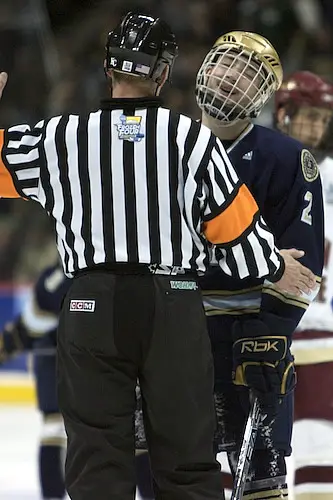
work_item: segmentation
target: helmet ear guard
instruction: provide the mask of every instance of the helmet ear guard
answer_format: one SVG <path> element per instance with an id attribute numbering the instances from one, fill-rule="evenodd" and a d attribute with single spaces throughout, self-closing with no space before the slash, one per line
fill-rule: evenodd
<path id="1" fill-rule="evenodd" d="M 124 17 L 119 25 L 112 31 L 108 35 L 106 43 L 106 53 L 105 57 L 106 63 L 105 71 L 112 69 L 116 71 L 147 79 L 151 79 L 156 82 L 167 65 L 169 67 L 169 78 L 170 78 L 174 62 L 178 52 L 178 48 L 175 37 L 167 23 L 158 18 L 154 18 L 138 14 L 134 14 L 130 12 Z"/>

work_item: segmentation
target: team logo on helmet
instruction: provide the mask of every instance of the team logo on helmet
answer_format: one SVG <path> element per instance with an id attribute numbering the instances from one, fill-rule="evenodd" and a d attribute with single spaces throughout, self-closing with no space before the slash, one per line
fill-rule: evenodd
<path id="1" fill-rule="evenodd" d="M 139 142 L 144 138 L 144 134 L 140 132 L 142 116 L 132 116 L 120 115 L 120 124 L 115 125 L 117 129 L 118 133 L 118 139 L 125 140 L 131 142 Z"/>
<path id="2" fill-rule="evenodd" d="M 311 153 L 307 150 L 303 149 L 301 155 L 301 164 L 304 177 L 308 182 L 312 182 L 317 179 L 317 178 L 319 174 L 318 166 L 315 159 Z"/>

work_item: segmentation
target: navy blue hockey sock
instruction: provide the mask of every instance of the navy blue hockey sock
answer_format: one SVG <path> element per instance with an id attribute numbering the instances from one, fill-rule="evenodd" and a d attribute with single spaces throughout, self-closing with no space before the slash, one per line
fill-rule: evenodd
<path id="1" fill-rule="evenodd" d="M 64 448 L 60 446 L 48 445 L 41 445 L 39 449 L 39 472 L 42 495 L 44 499 L 63 499 L 65 495 L 64 474 L 64 467 L 63 458 Z"/>
<path id="2" fill-rule="evenodd" d="M 139 492 L 141 496 L 144 500 L 149 500 L 154 498 L 152 483 L 152 478 L 151 474 L 149 457 L 147 452 L 143 452 L 136 455 L 136 469 L 137 485 Z"/>

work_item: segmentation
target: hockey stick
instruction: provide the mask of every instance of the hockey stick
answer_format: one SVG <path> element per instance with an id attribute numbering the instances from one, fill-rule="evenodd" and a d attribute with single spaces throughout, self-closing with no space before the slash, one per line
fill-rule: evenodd
<path id="1" fill-rule="evenodd" d="M 243 495 L 244 489 L 254 448 L 261 414 L 260 413 L 260 409 L 259 402 L 257 397 L 253 397 L 244 432 L 241 448 L 239 453 L 233 488 L 231 498 L 231 500 L 241 500 Z"/>

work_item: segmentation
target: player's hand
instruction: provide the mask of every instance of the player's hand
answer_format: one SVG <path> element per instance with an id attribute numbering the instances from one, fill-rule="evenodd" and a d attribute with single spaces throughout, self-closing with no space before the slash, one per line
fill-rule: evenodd
<path id="1" fill-rule="evenodd" d="M 6 85 L 8 78 L 8 74 L 4 72 L 1 72 L 0 75 L 0 99 L 1 99 L 3 91 Z"/>
<path id="2" fill-rule="evenodd" d="M 274 284 L 278 288 L 293 295 L 299 296 L 303 293 L 308 294 L 317 287 L 316 278 L 312 271 L 301 264 L 297 259 L 298 259 L 304 256 L 304 251 L 299 250 L 292 248 L 294 249 L 280 250 L 280 254 L 283 258 L 285 263 L 285 271 L 281 279 Z"/>
<path id="3" fill-rule="evenodd" d="M 12 322 L 8 322 L 5 326 L 3 330 L 0 334 L 0 364 L 4 363 L 11 358 L 23 352 L 23 351 L 32 349 L 33 342 L 33 338 L 28 335 L 26 330 L 20 318 L 18 318 Z"/>
<path id="4" fill-rule="evenodd" d="M 4 339 L 3 332 L 0 332 L 0 365 L 1 365 L 6 362 L 9 358 L 10 356 L 8 353 L 4 344 Z"/>
<path id="5" fill-rule="evenodd" d="M 14 355 L 16 351 L 16 344 L 14 340 L 13 331 L 15 324 L 11 322 L 5 324 L 3 331 L 0 334 L 0 364 L 4 363 Z"/>
<path id="6" fill-rule="evenodd" d="M 238 386 L 248 387 L 259 399 L 262 409 L 262 413 L 266 415 L 265 425 L 269 424 L 275 417 L 284 396 L 293 390 L 296 380 L 293 358 L 289 352 L 290 337 L 282 332 L 279 327 L 274 332 L 262 321 L 257 318 L 243 321 L 236 321 L 233 327 L 233 383 Z"/>

